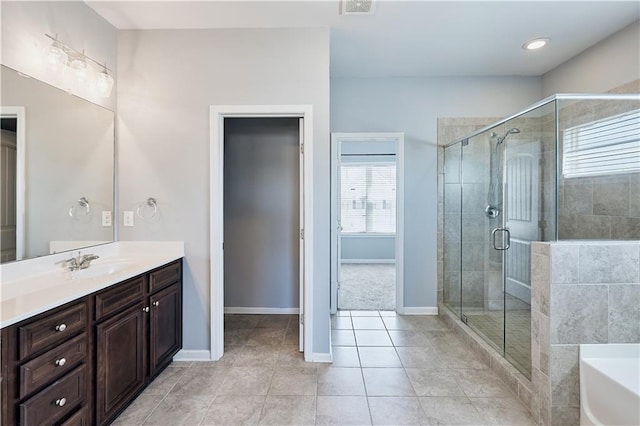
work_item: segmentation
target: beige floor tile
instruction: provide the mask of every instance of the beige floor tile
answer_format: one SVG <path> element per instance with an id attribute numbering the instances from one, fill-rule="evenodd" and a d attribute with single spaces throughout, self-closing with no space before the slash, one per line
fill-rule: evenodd
<path id="1" fill-rule="evenodd" d="M 177 395 L 167 395 L 160 403 L 145 422 L 144 425 L 168 425 L 172 426 L 181 425 L 198 425 L 204 417 L 213 399 L 212 397 Z"/>
<path id="2" fill-rule="evenodd" d="M 350 317 L 351 315 L 350 311 L 346 310 L 338 310 L 336 316 L 345 316 Z"/>
<path id="3" fill-rule="evenodd" d="M 487 424 L 496 425 L 506 425 L 531 426 L 536 425 L 526 408 L 515 398 L 469 398 L 472 404 L 484 419 Z"/>
<path id="4" fill-rule="evenodd" d="M 330 367 L 320 369 L 318 373 L 318 395 L 341 396 L 362 396 L 366 395 L 362 373 L 360 368 L 348 368 Z"/>
<path id="5" fill-rule="evenodd" d="M 396 317 L 398 314 L 394 311 L 379 311 L 380 316 L 383 317 Z"/>
<path id="6" fill-rule="evenodd" d="M 369 397 L 368 399 L 371 412 L 372 422 L 375 425 L 420 425 L 425 416 L 419 402 L 418 398 L 414 397 Z"/>
<path id="7" fill-rule="evenodd" d="M 170 364 L 171 367 L 177 367 L 190 368 L 193 363 L 193 361 L 172 361 Z"/>
<path id="8" fill-rule="evenodd" d="M 257 324 L 259 319 L 259 315 L 243 314 L 225 314 L 224 319 L 224 327 L 225 331 L 229 330 L 240 329 L 250 329 L 255 328 Z"/>
<path id="9" fill-rule="evenodd" d="M 249 336 L 253 331 L 253 329 L 233 329 L 229 330 L 225 330 L 224 335 L 224 346 L 231 345 L 244 345 L 247 343 Z"/>
<path id="10" fill-rule="evenodd" d="M 331 319 L 331 323 L 332 329 L 344 329 L 349 330 L 353 329 L 353 325 L 350 316 L 333 316 Z"/>
<path id="11" fill-rule="evenodd" d="M 395 347 L 358 347 L 358 350 L 362 367 L 402 367 L 401 361 L 396 352 Z"/>
<path id="12" fill-rule="evenodd" d="M 362 368 L 365 384 L 365 388 L 368 396 L 416 396 L 413 388 L 403 368 Z"/>
<path id="13" fill-rule="evenodd" d="M 440 357 L 444 365 L 449 368 L 464 369 L 487 369 L 489 366 L 476 356 L 468 345 L 463 341 L 453 332 L 427 331 L 425 333 L 429 341 Z"/>
<path id="14" fill-rule="evenodd" d="M 188 368 L 178 367 L 168 367 L 157 377 L 153 380 L 145 390 L 144 393 L 150 395 L 167 395 L 169 392 L 182 376 L 185 372 L 189 370 Z"/>
<path id="15" fill-rule="evenodd" d="M 164 397 L 163 395 L 150 395 L 142 394 L 136 398 L 130 406 L 122 413 L 118 417 L 113 424 L 115 426 L 138 426 L 142 424 L 151 413 L 158 405 Z"/>
<path id="16" fill-rule="evenodd" d="M 385 330 L 385 326 L 380 316 L 375 317 L 352 317 L 353 329 L 358 330 Z"/>
<path id="17" fill-rule="evenodd" d="M 492 370 L 461 369 L 457 369 L 453 371 L 458 384 L 468 397 L 482 397 L 509 398 L 514 396 L 513 394 Z"/>
<path id="18" fill-rule="evenodd" d="M 392 343 L 387 332 L 380 330 L 354 330 L 357 346 L 392 346 Z"/>
<path id="19" fill-rule="evenodd" d="M 332 345 L 337 346 L 354 346 L 356 345 L 354 336 L 354 332 L 351 330 L 332 330 L 331 335 Z"/>
<path id="20" fill-rule="evenodd" d="M 332 367 L 360 367 L 360 363 L 358 355 L 358 351 L 356 347 L 348 347 L 334 346 L 332 349 L 333 354 L 333 358 Z"/>
<path id="21" fill-rule="evenodd" d="M 260 346 L 265 345 L 279 345 L 283 344 L 284 339 L 286 331 L 286 328 L 256 328 L 251 331 L 247 339 L 246 345 Z"/>
<path id="22" fill-rule="evenodd" d="M 388 332 L 392 341 L 393 345 L 399 347 L 409 346 L 420 347 L 425 347 L 430 346 L 429 342 L 426 336 L 422 331 L 414 330 L 389 330 Z"/>
<path id="23" fill-rule="evenodd" d="M 273 375 L 273 369 L 268 367 L 235 367 L 230 367 L 226 378 L 218 392 L 219 395 L 230 395 L 255 396 L 266 395 Z"/>
<path id="24" fill-rule="evenodd" d="M 272 425 L 315 425 L 316 396 L 281 396 L 269 395 L 266 399 L 259 424 Z"/>
<path id="25" fill-rule="evenodd" d="M 278 367 L 284 366 L 299 367 L 311 369 L 318 369 L 319 363 L 305 362 L 303 352 L 299 352 L 299 347 L 296 343 L 296 345 L 285 345 L 281 347 L 279 356 L 277 364 Z"/>
<path id="26" fill-rule="evenodd" d="M 471 403 L 467 397 L 420 397 L 419 400 L 425 414 L 426 424 L 431 425 L 482 425 L 486 424 L 484 419 Z"/>
<path id="27" fill-rule="evenodd" d="M 363 396 L 318 396 L 317 400 L 316 425 L 370 425 L 371 423 L 367 398 Z"/>
<path id="28" fill-rule="evenodd" d="M 267 395 L 316 395 L 318 384 L 318 373 L 317 369 L 293 367 L 280 367 L 275 370 L 269 390 Z"/>
<path id="29" fill-rule="evenodd" d="M 413 324 L 415 329 L 426 331 L 450 331 L 450 329 L 446 323 L 437 316 L 407 316 L 406 318 L 409 322 Z"/>
<path id="30" fill-rule="evenodd" d="M 299 328 L 297 327 L 290 327 L 292 326 L 288 327 L 286 331 L 285 336 L 283 343 L 285 345 L 298 345 L 300 337 L 299 336 Z"/>
<path id="31" fill-rule="evenodd" d="M 290 322 L 293 317 L 290 315 L 276 315 L 257 315 L 258 319 L 256 326 L 258 328 L 273 328 L 286 329 Z"/>
<path id="32" fill-rule="evenodd" d="M 436 369 L 442 367 L 442 363 L 436 352 L 430 347 L 397 347 L 396 349 L 402 363 L 405 368 L 432 368 Z"/>
<path id="33" fill-rule="evenodd" d="M 465 396 L 463 390 L 459 387 L 455 378 L 455 374 L 450 370 L 433 370 L 429 368 L 424 369 L 412 368 L 407 368 L 406 372 L 415 391 L 418 396 Z"/>
<path id="34" fill-rule="evenodd" d="M 230 367 L 215 367 L 211 368 L 191 368 L 182 376 L 171 390 L 169 395 L 203 395 L 214 396 L 222 384 L 228 372 Z"/>
<path id="35" fill-rule="evenodd" d="M 259 366 L 274 367 L 278 362 L 282 346 L 278 345 L 262 345 L 260 346 L 247 346 L 243 347 L 241 352 L 237 356 L 233 366 L 240 367 L 246 367 Z"/>
<path id="36" fill-rule="evenodd" d="M 206 413 L 201 425 L 256 425 L 258 424 L 266 396 L 223 396 L 221 395 L 216 397 Z"/>

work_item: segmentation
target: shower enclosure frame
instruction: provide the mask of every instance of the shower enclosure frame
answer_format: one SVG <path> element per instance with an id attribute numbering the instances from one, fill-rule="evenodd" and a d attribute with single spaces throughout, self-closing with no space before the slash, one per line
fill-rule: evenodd
<path id="1" fill-rule="evenodd" d="M 540 233 L 540 239 L 530 241 L 555 241 L 560 239 L 560 228 L 558 224 L 560 181 L 562 170 L 561 131 L 559 110 L 565 105 L 558 105 L 563 101 L 640 101 L 640 94 L 556 94 L 540 101 L 522 110 L 444 145 L 444 167 L 447 168 L 447 150 L 459 144 L 461 150 L 454 150 L 453 154 L 454 158 L 459 156 L 459 165 L 456 171 L 460 175 L 459 184 L 460 197 L 458 202 L 460 219 L 459 228 L 460 238 L 458 250 L 459 274 L 457 285 L 459 285 L 459 300 L 447 301 L 446 275 L 448 271 L 446 264 L 447 254 L 451 257 L 452 253 L 447 253 L 447 243 L 443 241 L 443 252 L 445 257 L 443 276 L 444 306 L 454 313 L 463 323 L 468 323 L 465 311 L 465 297 L 463 285 L 463 226 L 462 222 L 463 212 L 462 207 L 465 184 L 463 177 L 465 162 L 463 158 L 465 148 L 474 143 L 473 139 L 489 132 L 503 125 L 513 126 L 507 123 L 525 116 L 530 113 L 535 114 L 543 108 L 549 108 L 549 112 L 553 110 L 553 130 L 554 138 L 552 142 L 554 150 L 552 161 L 549 166 L 553 169 L 553 182 L 545 189 L 553 193 L 544 195 L 553 208 L 549 210 L 547 218 L 553 227 L 550 231 Z M 481 337 L 526 376 L 530 378 L 530 364 L 528 372 L 521 366 L 516 365 L 507 355 L 506 350 L 507 311 L 503 299 L 502 313 L 503 325 L 502 345 L 497 344 L 481 332 L 471 327 Z M 506 280 L 507 256 L 505 249 L 501 254 L 500 277 L 502 285 L 502 297 L 506 298 L 505 284 Z M 443 223 L 446 223 L 447 211 L 447 192 L 445 188 L 443 196 L 444 202 Z M 506 180 L 506 168 L 502 169 L 503 185 Z M 447 185 L 447 174 L 445 170 L 443 185 Z M 505 227 L 504 213 L 501 220 L 501 227 Z M 509 140 L 504 140 L 505 147 L 509 145 Z M 505 195 L 503 186 L 503 204 Z M 452 250 L 456 251 L 455 244 Z M 540 199 L 544 198 L 542 193 Z M 530 329 L 528 338 L 530 340 Z"/>

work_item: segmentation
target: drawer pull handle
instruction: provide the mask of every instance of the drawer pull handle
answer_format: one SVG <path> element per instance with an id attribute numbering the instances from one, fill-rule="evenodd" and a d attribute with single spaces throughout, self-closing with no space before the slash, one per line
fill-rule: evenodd
<path id="1" fill-rule="evenodd" d="M 55 401 L 55 405 L 61 407 L 63 407 L 66 403 L 66 398 L 63 397 Z"/>
<path id="2" fill-rule="evenodd" d="M 64 366 L 66 363 L 66 359 L 64 358 L 63 358 L 56 360 L 55 363 L 56 366 Z"/>
<path id="3" fill-rule="evenodd" d="M 148 313 L 150 309 L 149 307 L 145 307 L 142 309 L 143 311 Z"/>
<path id="4" fill-rule="evenodd" d="M 157 307 L 158 305 L 159 307 L 159 301 L 156 301 L 152 304 Z"/>
<path id="5" fill-rule="evenodd" d="M 61 332 L 65 331 L 67 327 L 67 325 L 63 323 L 58 325 L 55 328 L 56 331 Z"/>

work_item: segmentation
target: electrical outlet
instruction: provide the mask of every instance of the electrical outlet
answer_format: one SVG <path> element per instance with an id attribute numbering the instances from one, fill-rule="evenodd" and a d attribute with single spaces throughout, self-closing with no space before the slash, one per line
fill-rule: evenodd
<path id="1" fill-rule="evenodd" d="M 111 211 L 102 211 L 102 226 L 105 227 L 111 227 L 112 225 L 112 215 Z"/>
<path id="2" fill-rule="evenodd" d="M 124 227 L 133 227 L 134 225 L 134 212 L 132 211 L 124 211 L 123 218 L 123 223 Z"/>

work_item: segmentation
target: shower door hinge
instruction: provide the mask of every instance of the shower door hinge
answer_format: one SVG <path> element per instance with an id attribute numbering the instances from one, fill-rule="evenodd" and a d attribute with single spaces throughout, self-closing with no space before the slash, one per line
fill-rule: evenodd
<path id="1" fill-rule="evenodd" d="M 463 323 L 468 324 L 468 319 L 466 315 L 465 314 L 461 314 L 461 319 Z"/>
<path id="2" fill-rule="evenodd" d="M 300 232 L 300 239 L 304 239 L 304 229 L 301 229 Z"/>
<path id="3" fill-rule="evenodd" d="M 462 146 L 467 146 L 469 144 L 469 140 L 468 139 L 464 139 L 462 142 Z"/>

